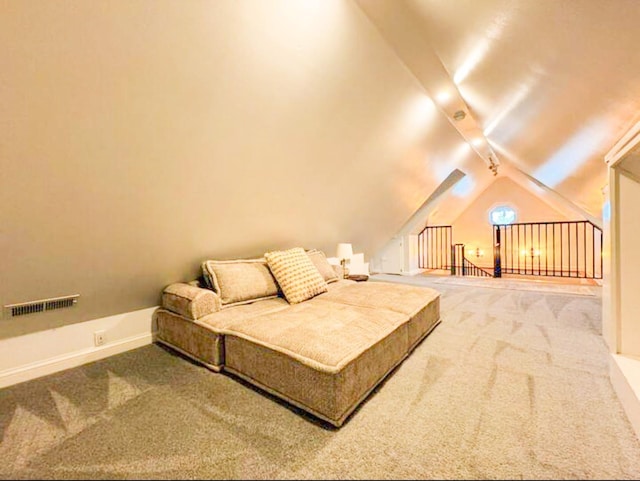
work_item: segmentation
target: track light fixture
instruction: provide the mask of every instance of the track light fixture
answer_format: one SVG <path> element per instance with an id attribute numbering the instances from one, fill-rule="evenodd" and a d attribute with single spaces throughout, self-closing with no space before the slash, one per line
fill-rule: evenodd
<path id="1" fill-rule="evenodd" d="M 488 168 L 492 171 L 494 176 L 496 176 L 498 172 L 498 164 L 496 164 L 491 156 L 489 158 L 489 166 Z"/>

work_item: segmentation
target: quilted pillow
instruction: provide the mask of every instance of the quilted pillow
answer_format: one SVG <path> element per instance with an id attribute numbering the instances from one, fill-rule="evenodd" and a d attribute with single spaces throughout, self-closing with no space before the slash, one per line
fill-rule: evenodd
<path id="1" fill-rule="evenodd" d="M 285 297 L 290 304 L 295 304 L 306 300 L 327 291 L 327 284 L 324 279 L 303 248 L 299 247 L 281 251 L 274 251 L 265 253 L 265 257 L 267 264 L 280 287 Z"/>
<path id="2" fill-rule="evenodd" d="M 332 265 L 328 261 L 324 253 L 321 251 L 314 249 L 307 251 L 307 254 L 326 282 L 329 283 L 335 282 L 339 280 L 338 274 Z"/>
<path id="3" fill-rule="evenodd" d="M 259 300 L 277 297 L 278 293 L 278 287 L 265 259 L 240 259 L 236 260 L 208 260 L 202 263 L 203 276 L 210 288 L 219 295 L 222 308 L 249 303 Z"/>

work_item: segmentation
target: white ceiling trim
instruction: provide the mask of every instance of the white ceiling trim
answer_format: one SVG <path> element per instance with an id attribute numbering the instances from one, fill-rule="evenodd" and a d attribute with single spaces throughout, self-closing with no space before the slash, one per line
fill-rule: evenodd
<path id="1" fill-rule="evenodd" d="M 375 2 L 368 0 L 356 0 L 356 2 L 400 60 L 419 82 L 437 107 L 464 140 L 492 171 L 496 175 L 500 162 L 498 157 L 485 136 L 482 128 L 471 112 L 456 83 L 431 45 L 424 31 L 415 21 L 415 14 L 402 2 Z M 465 117 L 456 121 L 454 116 L 459 112 L 463 112 Z"/>
<path id="2" fill-rule="evenodd" d="M 611 168 L 621 161 L 626 154 L 637 145 L 640 144 L 640 120 L 611 148 L 611 149 L 605 156 L 605 161 Z"/>

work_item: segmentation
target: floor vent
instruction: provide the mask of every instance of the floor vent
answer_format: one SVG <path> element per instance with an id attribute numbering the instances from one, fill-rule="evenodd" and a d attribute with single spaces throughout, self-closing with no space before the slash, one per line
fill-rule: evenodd
<path id="1" fill-rule="evenodd" d="M 5 317 L 10 318 L 31 314 L 58 309 L 72 307 L 77 303 L 79 296 L 78 294 L 74 295 L 47 299 L 16 304 L 5 305 L 4 307 Z"/>

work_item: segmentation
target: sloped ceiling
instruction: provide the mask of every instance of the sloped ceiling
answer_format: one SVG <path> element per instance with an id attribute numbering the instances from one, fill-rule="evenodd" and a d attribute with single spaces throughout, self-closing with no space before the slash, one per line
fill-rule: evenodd
<path id="1" fill-rule="evenodd" d="M 501 162 L 510 162 L 594 216 L 600 216 L 603 202 L 602 189 L 607 181 L 603 159 L 608 150 L 640 116 L 640 56 L 637 51 L 640 40 L 640 2 L 633 0 L 568 0 L 564 1 L 536 0 L 406 0 L 403 4 L 414 14 L 430 44 L 453 80 Z"/>

